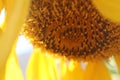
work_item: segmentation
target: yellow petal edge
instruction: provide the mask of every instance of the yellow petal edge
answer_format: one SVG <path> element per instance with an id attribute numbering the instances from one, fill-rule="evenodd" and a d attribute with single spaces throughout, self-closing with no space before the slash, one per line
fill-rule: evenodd
<path id="1" fill-rule="evenodd" d="M 19 66 L 17 56 L 15 51 L 16 47 L 17 46 L 13 46 L 11 53 L 8 58 L 7 60 L 6 67 L 5 76 L 5 80 L 24 80 L 20 67 L 20 64 Z"/>
<path id="2" fill-rule="evenodd" d="M 105 63 L 101 60 L 102 61 L 90 62 L 89 62 L 86 68 L 84 76 L 84 80 L 112 80 L 111 77 L 110 73 L 106 66 L 105 67 Z"/>
<path id="3" fill-rule="evenodd" d="M 3 7 L 5 8 L 7 13 L 6 18 L 7 22 L 6 20 L 5 30 L 0 33 L 0 78 L 1 78 L 0 80 L 4 80 L 5 78 L 5 74 L 4 76 L 5 72 L 5 68 L 7 59 L 11 51 L 13 45 L 16 39 L 16 37 L 17 37 L 21 27 L 24 22 L 25 19 L 28 13 L 28 10 L 30 3 L 31 0 L 11 0 L 13 1 L 7 0 L 1 0 L 0 2 L 2 3 L 0 4 L 4 6 L 0 6 L 0 9 L 4 8 Z"/>
<path id="4" fill-rule="evenodd" d="M 93 3 L 99 11 L 100 12 L 102 13 L 104 17 L 109 18 L 111 21 L 120 23 L 120 0 L 92 0 L 93 2 Z"/>

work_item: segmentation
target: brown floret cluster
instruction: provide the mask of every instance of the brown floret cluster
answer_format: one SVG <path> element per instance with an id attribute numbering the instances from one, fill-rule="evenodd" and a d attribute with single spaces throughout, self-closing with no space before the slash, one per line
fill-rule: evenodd
<path id="1" fill-rule="evenodd" d="M 92 3 L 92 1 L 90 0 L 32 0 L 32 3 L 30 9 L 29 15 L 26 21 L 23 31 L 24 34 L 31 39 L 31 41 L 35 47 L 41 47 L 53 53 L 53 54 L 57 54 L 61 56 L 66 56 L 67 58 L 80 59 L 85 59 L 83 60 L 100 57 L 101 58 L 107 58 L 114 54 L 114 53 L 118 53 L 120 50 L 120 28 L 119 24 L 114 23 L 110 21 L 110 20 L 103 17 Z"/>

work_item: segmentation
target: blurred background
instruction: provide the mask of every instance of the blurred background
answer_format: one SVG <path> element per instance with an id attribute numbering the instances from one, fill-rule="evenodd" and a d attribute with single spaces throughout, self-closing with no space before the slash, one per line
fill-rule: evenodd
<path id="1" fill-rule="evenodd" d="M 20 67 L 21 67 L 24 78 L 26 79 L 26 70 L 27 64 L 30 58 L 31 53 L 33 49 L 32 43 L 31 45 L 29 41 L 30 40 L 28 40 L 22 35 L 21 34 L 18 38 L 17 47 L 16 48 L 16 52 L 18 56 L 19 64 L 20 62 Z"/>

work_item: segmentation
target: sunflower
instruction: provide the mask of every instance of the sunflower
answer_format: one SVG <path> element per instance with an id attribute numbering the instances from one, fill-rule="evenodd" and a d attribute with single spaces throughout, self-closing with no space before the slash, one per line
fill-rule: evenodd
<path id="1" fill-rule="evenodd" d="M 12 2 L 7 1 L 0 1 L 0 5 L 1 15 L 3 11 L 5 14 L 0 24 L 1 35 L 0 36 L 0 56 L 0 60 L 3 62 L 0 62 L 0 78 L 3 80 L 23 80 L 23 79 L 15 53 L 16 42 L 16 38 L 18 35 L 19 31 L 22 31 L 19 33 L 26 36 L 34 46 L 34 49 L 28 64 L 27 73 L 27 80 L 112 80 L 111 70 L 109 70 L 110 66 L 110 63 L 108 63 L 111 59 L 115 61 L 118 75 L 120 74 L 120 36 L 120 15 L 119 17 L 120 11 L 119 0 L 62 0 L 31 0 L 33 1 L 28 0 L 24 1 L 25 0 L 15 0 Z M 14 43 L 12 50 L 11 48 Z M 7 39 L 8 41 L 4 43 Z M 11 51 L 11 54 L 8 53 Z M 29 5 L 31 1 L 31 5 Z M 29 13 L 27 17 L 27 13 Z"/>

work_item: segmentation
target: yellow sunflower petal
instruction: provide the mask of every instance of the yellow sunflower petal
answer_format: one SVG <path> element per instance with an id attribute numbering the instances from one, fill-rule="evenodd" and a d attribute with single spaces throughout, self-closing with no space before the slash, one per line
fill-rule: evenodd
<path id="1" fill-rule="evenodd" d="M 63 80 L 83 80 L 84 71 L 81 66 L 80 63 L 72 61 L 71 60 L 69 67 L 68 66 L 68 71 L 67 71 L 65 76 L 63 76 L 68 78 Z"/>
<path id="2" fill-rule="evenodd" d="M 3 30 L 0 34 L 0 74 L 4 74 L 5 70 L 5 65 L 10 52 L 13 44 L 16 39 L 17 36 L 20 30 L 20 28 L 24 22 L 25 19 L 28 12 L 29 4 L 30 4 L 30 0 L 14 0 L 16 1 L 12 0 L 13 1 L 7 0 L 2 0 L 4 4 L 5 9 L 6 7 L 7 17 L 6 15 L 7 21 L 5 26 L 5 30 Z M 13 5 L 13 7 L 9 7 L 12 5 Z M 10 16 L 8 15 L 10 12 Z M 10 5 L 9 4 L 10 1 Z"/>
<path id="3" fill-rule="evenodd" d="M 80 63 L 72 61 L 71 60 L 69 65 L 67 65 L 65 61 L 62 61 L 62 63 L 60 63 L 61 67 L 60 70 L 62 71 L 61 76 L 62 74 L 61 78 L 62 76 L 62 80 L 83 80 L 84 71 L 81 66 Z"/>
<path id="4" fill-rule="evenodd" d="M 59 80 L 60 76 L 59 78 L 58 70 L 56 62 L 56 59 L 54 57 L 50 56 L 49 56 L 47 60 L 48 61 L 48 65 L 50 77 L 51 80 Z"/>
<path id="5" fill-rule="evenodd" d="M 99 61 L 95 62 L 89 62 L 85 71 L 84 78 L 84 80 L 111 80 L 110 74 L 103 61 Z"/>
<path id="6" fill-rule="evenodd" d="M 19 3 L 20 4 L 16 3 L 19 1 L 15 0 L 9 1 L 10 0 L 5 0 L 4 3 L 7 13 L 7 17 L 8 21 L 10 18 L 14 13 L 15 12 L 18 10 L 15 11 L 15 9 L 17 6 L 17 5 L 21 6 L 23 4 Z"/>
<path id="7" fill-rule="evenodd" d="M 55 66 L 54 59 L 50 58 L 48 58 L 43 54 L 47 53 L 42 51 L 43 50 L 38 49 L 34 49 L 33 53 L 32 54 L 28 65 L 27 72 L 27 80 L 57 80 L 58 76 L 57 78 L 57 74 L 56 71 L 57 73 Z"/>
<path id="8" fill-rule="evenodd" d="M 66 76 L 67 71 L 68 73 L 68 67 L 65 61 L 64 60 L 60 60 L 60 75 L 62 79 L 60 80 L 68 80 L 69 76 L 68 75 Z"/>
<path id="9" fill-rule="evenodd" d="M 6 66 L 6 74 L 5 72 L 6 76 L 5 74 L 5 80 L 24 80 L 23 77 L 22 73 L 19 66 L 17 56 L 15 52 L 15 48 L 16 50 L 15 46 L 12 50 L 12 53 L 9 55 Z"/>
<path id="10" fill-rule="evenodd" d="M 4 1 L 0 0 L 0 12 L 3 7 L 3 2 Z"/>
<path id="11" fill-rule="evenodd" d="M 120 0 L 93 0 L 93 2 L 97 8 L 105 17 L 110 19 L 115 22 L 120 22 Z"/>
<path id="12" fill-rule="evenodd" d="M 38 65 L 39 58 L 39 54 L 37 54 L 37 51 L 34 51 L 32 54 L 28 64 L 27 73 L 27 80 L 33 80 L 33 79 L 37 80 L 38 79 L 38 75 L 39 63 Z"/>

